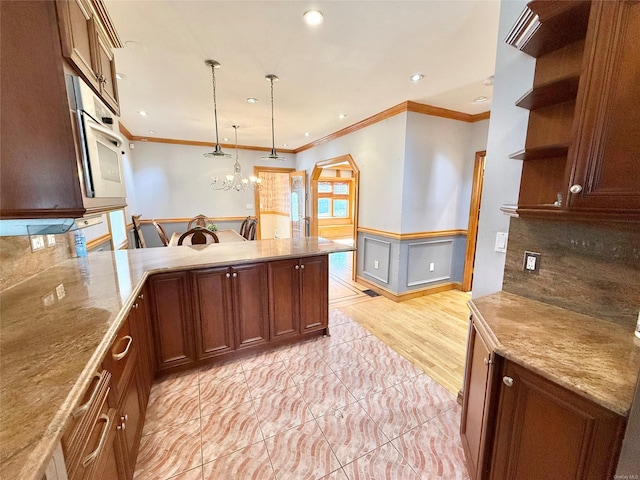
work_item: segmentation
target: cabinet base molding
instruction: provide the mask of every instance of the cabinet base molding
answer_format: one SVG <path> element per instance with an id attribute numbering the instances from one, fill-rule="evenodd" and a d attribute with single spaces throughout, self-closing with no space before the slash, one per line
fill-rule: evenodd
<path id="1" fill-rule="evenodd" d="M 304 342 L 311 339 L 324 336 L 330 336 L 329 331 L 329 327 L 317 331 L 311 332 L 298 336 L 273 340 L 267 343 L 243 348 L 187 364 L 166 368 L 156 372 L 155 379 L 161 378 L 167 375 L 213 365 L 222 361 L 239 360 L 261 353 L 291 345 Z"/>

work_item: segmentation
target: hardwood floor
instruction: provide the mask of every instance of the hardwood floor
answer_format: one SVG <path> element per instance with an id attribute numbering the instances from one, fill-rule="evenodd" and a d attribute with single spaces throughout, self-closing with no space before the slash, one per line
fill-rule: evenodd
<path id="1" fill-rule="evenodd" d="M 404 357 L 420 368 L 428 375 L 455 395 L 461 389 L 463 380 L 469 312 L 466 302 L 471 298 L 470 294 L 456 290 L 452 290 L 397 303 L 383 297 L 371 297 L 361 292 L 367 288 L 351 281 L 350 253 L 334 259 L 330 255 L 330 308 L 338 308 Z"/>

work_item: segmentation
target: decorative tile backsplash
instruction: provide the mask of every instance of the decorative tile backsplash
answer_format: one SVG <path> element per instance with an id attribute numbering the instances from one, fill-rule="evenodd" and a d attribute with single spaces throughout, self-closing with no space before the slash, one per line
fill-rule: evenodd
<path id="1" fill-rule="evenodd" d="M 28 236 L 14 236 L 0 237 L 0 291 L 3 291 L 56 264 L 71 257 L 68 234 L 55 235 L 56 244 L 32 253 Z"/>
<path id="2" fill-rule="evenodd" d="M 640 224 L 622 223 L 577 223 L 516 218 L 511 220 L 503 286 L 503 290 L 571 310 L 627 325 L 633 331 L 640 308 Z M 524 250 L 542 253 L 539 274 L 523 271 Z"/>

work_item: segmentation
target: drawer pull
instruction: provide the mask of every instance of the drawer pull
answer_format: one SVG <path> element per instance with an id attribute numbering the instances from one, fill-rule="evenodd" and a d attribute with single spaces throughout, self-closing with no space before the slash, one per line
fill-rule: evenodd
<path id="1" fill-rule="evenodd" d="M 98 420 L 104 420 L 105 424 L 103 430 L 100 440 L 96 449 L 82 460 L 82 466 L 86 468 L 90 464 L 96 459 L 103 447 L 107 437 L 109 431 L 110 419 L 106 414 L 102 414 Z"/>
<path id="2" fill-rule="evenodd" d="M 112 353 L 112 356 L 115 361 L 118 361 L 124 358 L 128 354 L 133 341 L 132 337 L 128 335 L 124 337 L 123 338 L 123 339 L 127 339 L 127 344 L 124 350 L 120 353 L 116 354 L 117 353 Z"/>
<path id="3" fill-rule="evenodd" d="M 100 386 L 103 373 L 95 373 L 93 379 L 98 379 L 92 392 L 90 397 L 87 401 L 72 412 L 71 417 L 75 418 L 86 412 L 95 399 L 98 392 Z"/>
<path id="4" fill-rule="evenodd" d="M 508 376 L 504 376 L 506 377 L 503 377 L 503 382 L 506 386 L 511 387 L 513 384 L 513 378 Z"/>
<path id="5" fill-rule="evenodd" d="M 484 358 L 484 364 L 486 365 L 490 365 L 494 362 L 492 360 L 488 358 Z"/>

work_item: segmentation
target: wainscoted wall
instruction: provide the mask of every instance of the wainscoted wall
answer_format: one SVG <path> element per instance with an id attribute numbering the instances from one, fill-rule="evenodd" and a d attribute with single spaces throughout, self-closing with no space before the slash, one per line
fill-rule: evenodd
<path id="1" fill-rule="evenodd" d="M 503 285 L 503 290 L 578 312 L 596 316 L 629 326 L 633 331 L 640 308 L 640 225 L 619 223 L 603 224 L 572 223 L 514 218 L 511 222 Z M 539 275 L 522 270 L 524 250 L 542 253 Z"/>
<path id="2" fill-rule="evenodd" d="M 380 287 L 384 290 L 397 296 L 445 285 L 456 284 L 462 282 L 466 237 L 465 233 L 431 232 L 423 232 L 419 234 L 401 235 L 377 235 L 373 233 L 359 231 L 357 239 L 357 271 L 358 277 Z"/>
<path id="3" fill-rule="evenodd" d="M 31 252 L 29 236 L 22 236 L 0 237 L 0 291 L 7 289 L 35 275 L 60 262 L 72 257 L 70 247 L 74 239 L 67 234 L 55 235 L 56 244 L 52 246 L 35 252 Z"/>

